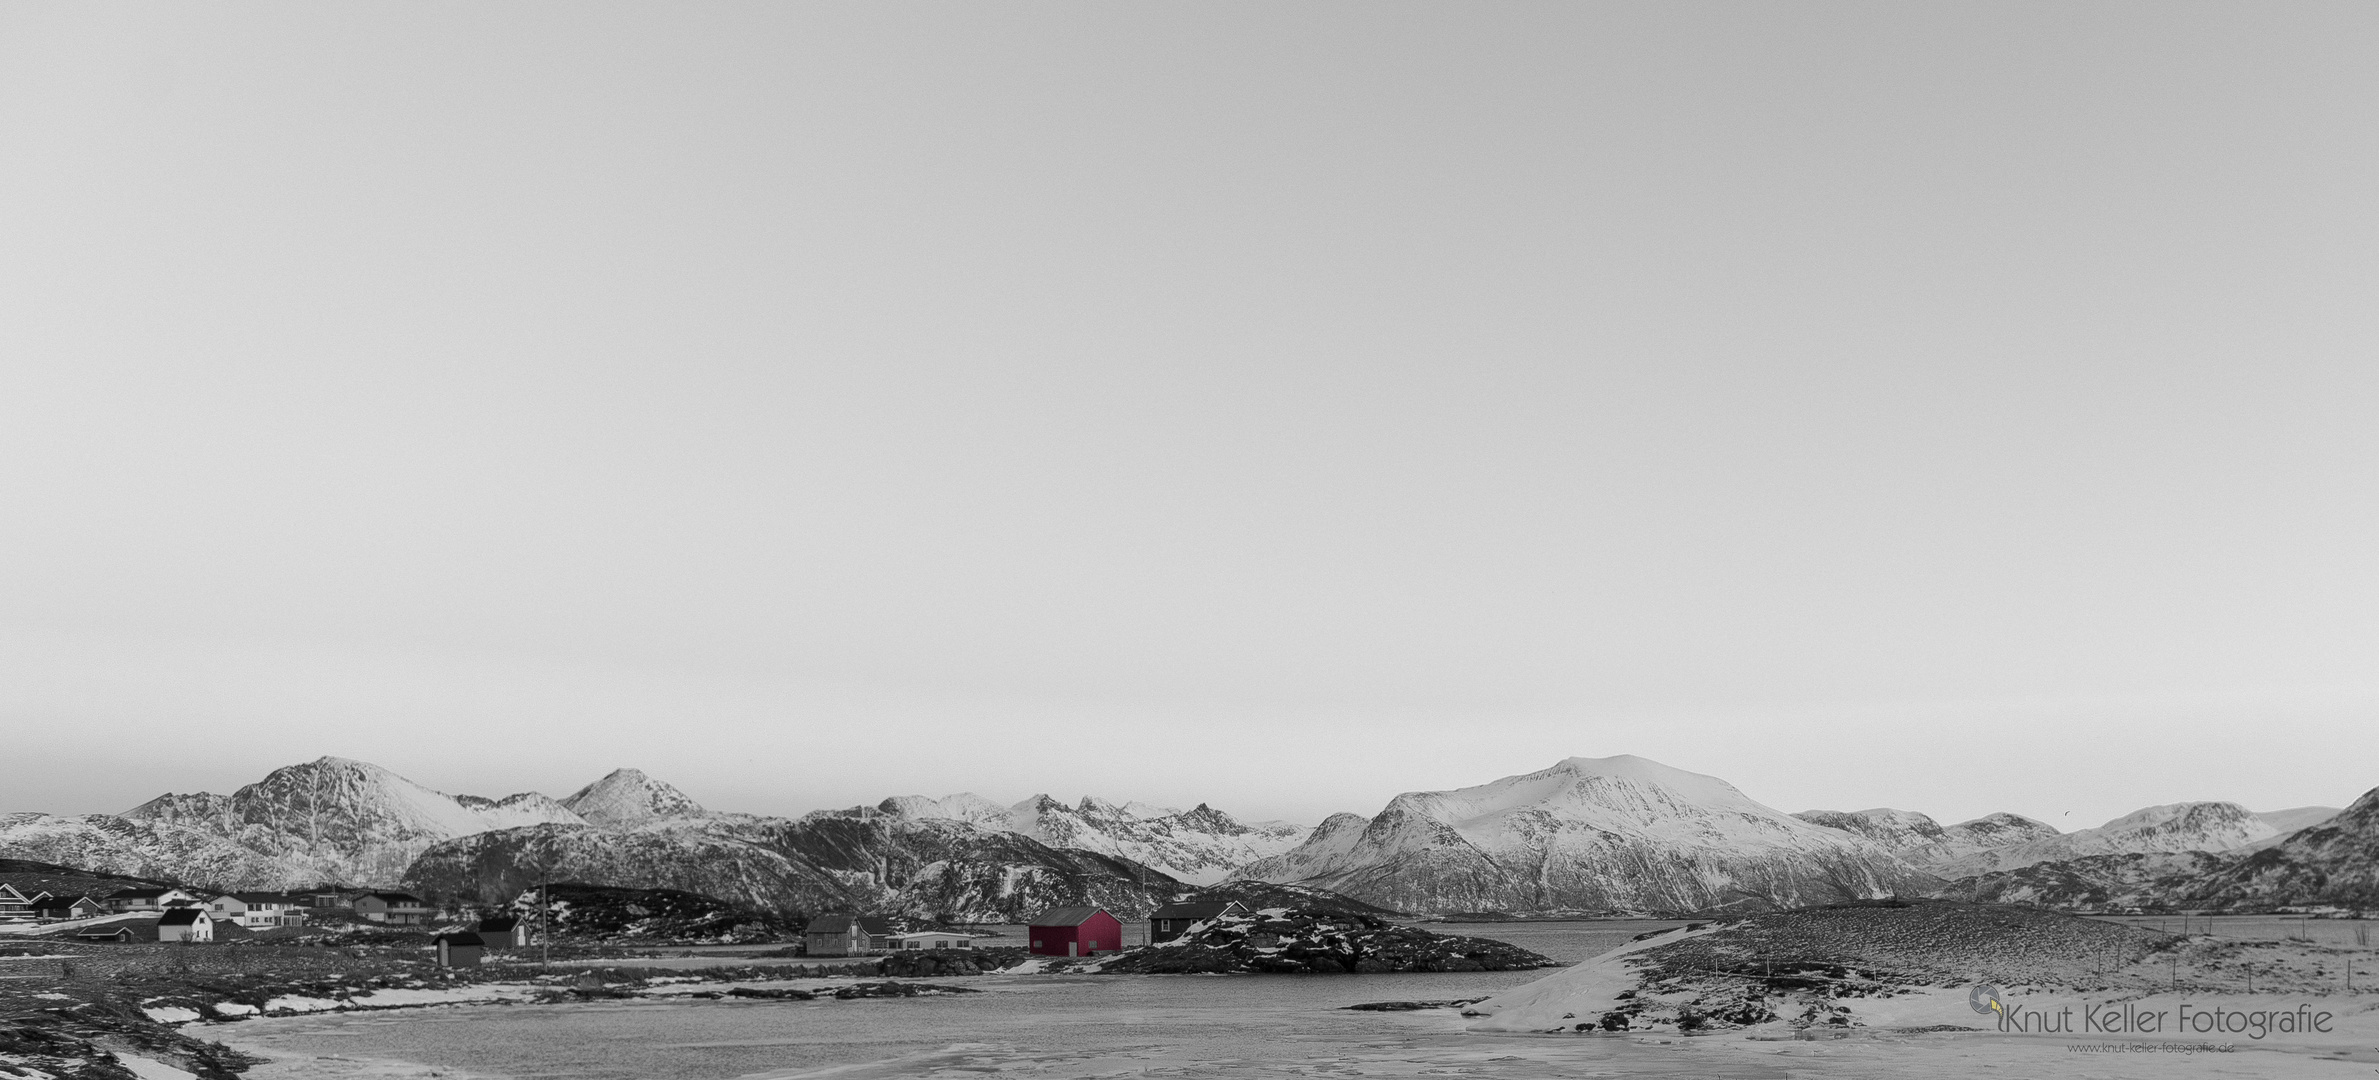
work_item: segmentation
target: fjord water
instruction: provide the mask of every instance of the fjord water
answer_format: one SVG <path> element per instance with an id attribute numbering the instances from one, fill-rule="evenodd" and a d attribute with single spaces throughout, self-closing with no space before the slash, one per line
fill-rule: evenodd
<path id="1" fill-rule="evenodd" d="M 2295 1075 L 2340 1064 L 2281 1054 L 2076 1056 L 2057 1040 L 1944 1034 L 1818 1042 L 1751 1041 L 1738 1034 L 1686 1039 L 1472 1035 L 1456 1011 L 1350 1012 L 1340 1007 L 1365 1001 L 1471 999 L 1530 982 L 1545 972 L 1320 976 L 989 976 L 943 981 L 983 991 L 951 997 L 840 1001 L 630 1000 L 539 1006 L 478 1006 L 257 1020 L 207 1029 L 200 1034 L 272 1060 L 247 1074 L 250 1080 L 497 1080 L 871 1080 L 896 1077 L 1031 1077 L 1042 1080 L 1100 1077 L 1400 1077 L 1452 1075 L 1498 1080 L 1546 1077 L 1877 1077 L 1984 1075 L 2130 1077 Z M 1586 958 L 1661 922 L 1446 925 L 1437 929 L 1508 939 L 1568 963 Z M 837 980 L 803 980 L 793 985 L 832 987 Z"/>

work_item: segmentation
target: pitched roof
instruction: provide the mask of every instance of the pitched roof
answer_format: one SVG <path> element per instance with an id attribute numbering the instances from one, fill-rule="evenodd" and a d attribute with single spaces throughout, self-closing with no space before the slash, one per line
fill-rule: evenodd
<path id="1" fill-rule="evenodd" d="M 121 923 L 102 926 L 86 927 L 77 931 L 74 936 L 79 939 L 95 939 L 116 938 L 128 940 L 137 939 L 140 935 L 130 926 Z"/>
<path id="2" fill-rule="evenodd" d="M 1149 917 L 1153 919 L 1178 920 L 1182 919 L 1199 920 L 1211 919 L 1222 915 L 1232 909 L 1245 910 L 1244 906 L 1235 901 L 1195 901 L 1168 904 L 1155 910 Z"/>
<path id="3" fill-rule="evenodd" d="M 519 916 L 497 916 L 480 920 L 478 924 L 478 931 L 485 932 L 508 933 L 513 931 L 521 924 L 522 920 Z"/>
<path id="4" fill-rule="evenodd" d="M 121 889 L 108 895 L 108 899 L 134 899 L 159 897 L 170 891 L 177 891 L 168 887 L 158 886 Z"/>
<path id="5" fill-rule="evenodd" d="M 1104 913 L 1103 909 L 1095 906 L 1066 906 L 1050 908 L 1032 920 L 1029 925 L 1033 927 L 1054 926 L 1078 926 L 1087 921 L 1095 914 Z"/>
<path id="6" fill-rule="evenodd" d="M 846 915 L 822 915 L 812 918 L 804 929 L 804 934 L 848 934 L 859 921 L 853 916 Z"/>
<path id="7" fill-rule="evenodd" d="M 159 926 L 180 925 L 194 925 L 202 918 L 209 918 L 202 909 L 185 907 L 166 909 L 157 921 Z"/>
<path id="8" fill-rule="evenodd" d="M 376 898 L 391 904 L 407 904 L 419 906 L 426 906 L 426 902 L 421 898 L 408 893 L 395 891 L 373 891 L 362 894 L 360 898 L 367 897 Z"/>
<path id="9" fill-rule="evenodd" d="M 883 916 L 866 915 L 858 917 L 859 925 L 871 935 L 882 936 L 893 934 L 897 932 L 897 928 L 891 919 Z"/>
<path id="10" fill-rule="evenodd" d="M 248 904 L 279 904 L 304 906 L 302 901 L 295 897 L 287 894 L 267 892 L 233 892 L 225 895 Z"/>
<path id="11" fill-rule="evenodd" d="M 474 932 L 451 932 L 435 936 L 434 943 L 456 946 L 485 947 L 485 942 L 479 934 Z"/>

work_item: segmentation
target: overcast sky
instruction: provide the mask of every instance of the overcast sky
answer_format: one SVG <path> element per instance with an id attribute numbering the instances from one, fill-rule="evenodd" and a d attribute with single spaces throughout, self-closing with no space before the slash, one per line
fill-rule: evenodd
<path id="1" fill-rule="evenodd" d="M 2343 805 L 2379 778 L 2379 6 L 2338 5 L 503 4 L 9 5 L 0 28 L 0 811 L 116 812 L 163 790 L 226 790 L 323 753 L 369 759 L 446 791 L 564 793 L 617 765 L 639 765 L 715 808 L 789 813 L 906 793 L 1093 794 L 1304 820 L 1589 756 L 1631 752 L 1724 778 L 1778 808 L 1900 806 L 1955 820 L 2005 808 L 2072 829 L 2163 801 Z"/>

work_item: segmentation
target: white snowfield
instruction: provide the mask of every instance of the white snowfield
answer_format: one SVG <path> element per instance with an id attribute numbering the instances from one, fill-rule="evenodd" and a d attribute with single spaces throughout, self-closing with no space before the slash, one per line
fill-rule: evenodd
<path id="1" fill-rule="evenodd" d="M 1469 1028 L 1480 1032 L 1545 1032 L 1571 1029 L 1582 1021 L 1590 1024 L 1618 1006 L 1617 994 L 1639 988 L 1639 980 L 1631 959 L 1646 950 L 1716 933 L 1721 927 L 1711 926 L 1698 930 L 1666 933 L 1630 943 L 1556 973 L 1473 1004 L 1465 1012 L 1484 1015 Z"/>

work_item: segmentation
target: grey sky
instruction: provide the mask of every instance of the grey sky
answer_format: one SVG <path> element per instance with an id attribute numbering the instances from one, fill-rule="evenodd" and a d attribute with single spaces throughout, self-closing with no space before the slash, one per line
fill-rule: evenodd
<path id="1" fill-rule="evenodd" d="M 1779 807 L 1900 805 L 1952 818 L 2011 808 L 2071 828 L 2157 801 L 2342 802 L 2379 783 L 2379 491 L 2379 175 L 2379 12 L 2366 5 L 379 5 L 15 6 L 0 11 L 0 508 L 0 810 L 114 811 L 164 789 L 227 788 L 324 752 L 365 758 L 448 790 L 557 792 L 633 763 L 720 807 L 780 813 L 910 792 L 1093 793 L 1305 818 L 1589 755 L 1631 752 L 1725 777 Z"/>

